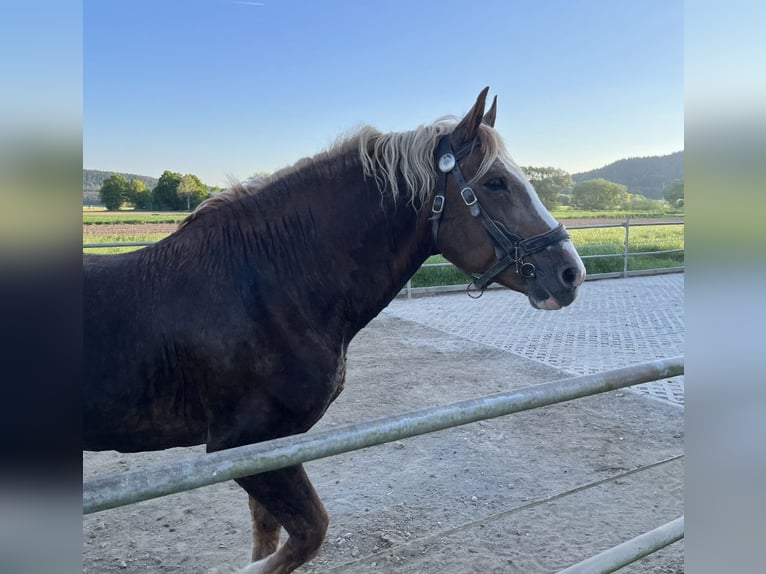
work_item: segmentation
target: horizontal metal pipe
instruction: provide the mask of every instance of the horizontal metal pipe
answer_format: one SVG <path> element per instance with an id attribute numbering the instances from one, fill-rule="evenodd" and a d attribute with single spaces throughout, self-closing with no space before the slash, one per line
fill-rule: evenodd
<path id="1" fill-rule="evenodd" d="M 624 253 L 614 253 L 610 254 L 604 254 L 584 255 L 580 255 L 581 260 L 594 259 L 617 258 L 623 259 L 626 255 Z"/>
<path id="2" fill-rule="evenodd" d="M 628 257 L 657 255 L 679 253 L 683 253 L 686 249 L 673 249 L 669 250 L 663 250 L 644 252 L 632 252 L 628 253 Z"/>
<path id="3" fill-rule="evenodd" d="M 616 546 L 560 571 L 558 574 L 604 574 L 613 572 L 623 567 L 663 548 L 679 540 L 684 537 L 684 517 L 682 516 L 668 523 Z"/>
<path id="4" fill-rule="evenodd" d="M 631 221 L 629 225 L 631 227 L 644 227 L 655 226 L 678 225 L 685 225 L 685 223 L 682 219 L 682 221 L 674 221 L 652 222 L 648 222 L 638 223 Z M 585 228 L 583 227 L 574 227 L 571 229 L 581 228 Z M 620 224 L 620 226 L 624 226 L 626 224 Z"/>
<path id="5" fill-rule="evenodd" d="M 680 253 L 684 253 L 685 249 L 674 249 L 672 250 L 664 250 L 644 252 L 628 252 L 627 257 L 646 256 Z M 614 253 L 612 254 L 605 254 L 583 255 L 579 256 L 582 260 L 591 259 L 595 259 L 615 257 L 623 258 L 627 255 L 623 253 Z M 429 265 L 422 265 L 425 267 Z"/>
<path id="6" fill-rule="evenodd" d="M 95 243 L 83 244 L 81 248 L 88 249 L 98 248 L 117 247 L 147 246 L 153 244 L 157 242 L 114 242 L 110 243 Z"/>
<path id="7" fill-rule="evenodd" d="M 675 273 L 685 273 L 685 268 L 681 266 L 677 267 L 669 267 L 653 269 L 649 269 L 628 271 L 627 277 L 648 276 Z M 607 278 L 598 274 L 594 274 L 592 279 Z M 620 273 L 620 277 L 624 276 Z M 589 280 L 587 276 L 585 280 Z"/>
<path id="8" fill-rule="evenodd" d="M 619 223 L 594 224 L 592 225 L 566 226 L 568 231 L 573 230 L 595 229 L 614 228 L 637 227 L 659 226 L 674 225 L 685 225 L 684 221 L 672 221 L 668 222 L 637 223 L 630 222 L 627 226 L 625 222 Z"/>
<path id="9" fill-rule="evenodd" d="M 649 276 L 676 273 L 685 273 L 685 267 L 665 267 L 667 268 L 650 269 L 629 271 L 627 272 L 627 277 Z M 625 272 L 619 271 L 621 272 L 615 272 L 586 275 L 585 281 L 617 278 L 622 278 L 626 277 Z"/>
<path id="10" fill-rule="evenodd" d="M 438 294 L 440 293 L 465 292 L 467 282 L 462 284 L 426 287 L 414 287 L 408 290 L 404 288 L 396 297 L 409 295 L 408 297 Z M 628 271 L 627 277 L 648 276 L 685 272 L 685 267 L 666 267 L 662 268 Z M 620 272 L 587 274 L 585 281 L 592 281 L 615 278 L 624 278 L 625 274 L 621 270 Z M 491 291 L 506 289 L 498 284 L 489 285 L 487 289 Z"/>
<path id="11" fill-rule="evenodd" d="M 88 249 L 111 247 L 146 246 L 156 243 L 156 241 L 150 241 L 148 242 L 130 242 L 108 243 L 93 243 L 83 244 L 81 248 Z M 625 222 L 617 224 L 599 224 L 587 226 L 579 226 L 567 227 L 568 230 L 607 228 L 621 228 L 626 226 Z M 630 223 L 630 227 L 651 226 L 674 225 L 684 225 L 683 221 L 677 222 L 665 222 L 643 223 Z M 450 265 L 445 263 L 443 264 L 430 264 L 433 265 Z"/>
<path id="12" fill-rule="evenodd" d="M 307 433 L 239 447 L 138 470 L 98 477 L 85 482 L 83 486 L 83 512 L 87 514 L 249 475 L 256 474 L 346 452 L 461 425 L 613 390 L 645 382 L 677 376 L 684 372 L 683 356 L 679 356 L 600 373 L 554 381 L 496 394 L 313 433 Z"/>

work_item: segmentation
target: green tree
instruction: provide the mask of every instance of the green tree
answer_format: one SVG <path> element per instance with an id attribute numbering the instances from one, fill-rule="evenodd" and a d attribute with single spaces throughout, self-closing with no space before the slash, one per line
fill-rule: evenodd
<path id="1" fill-rule="evenodd" d="M 134 206 L 135 209 L 144 210 L 151 209 L 152 203 L 152 196 L 151 192 L 143 181 L 136 179 L 132 179 L 128 182 L 127 201 Z"/>
<path id="2" fill-rule="evenodd" d="M 684 196 L 684 180 L 676 180 L 663 189 L 663 197 L 669 204 L 676 207 L 679 206 L 683 206 Z"/>
<path id="3" fill-rule="evenodd" d="M 623 208 L 627 211 L 663 211 L 664 207 L 664 203 L 661 201 L 648 198 L 640 194 L 634 194 L 628 193 L 628 196 L 623 205 Z"/>
<path id="4" fill-rule="evenodd" d="M 192 209 L 209 196 L 209 190 L 196 175 L 190 174 L 183 175 L 166 170 L 160 177 L 152 193 L 153 208 L 158 210 L 173 211 Z"/>
<path id="5" fill-rule="evenodd" d="M 627 186 L 608 181 L 604 179 L 594 179 L 578 183 L 573 189 L 571 203 L 573 207 L 585 210 L 608 210 L 617 209 L 622 208 L 628 198 Z"/>
<path id="6" fill-rule="evenodd" d="M 158 183 L 152 191 L 152 203 L 154 209 L 164 211 L 174 211 L 183 209 L 182 202 L 178 194 L 178 189 L 182 176 L 180 173 L 172 172 L 166 169 L 159 179 Z"/>
<path id="7" fill-rule="evenodd" d="M 182 176 L 177 189 L 177 192 L 182 204 L 189 211 L 199 205 L 202 201 L 208 197 L 209 193 L 208 189 L 195 174 L 187 174 Z"/>
<path id="8" fill-rule="evenodd" d="M 554 209 L 560 205 L 560 192 L 572 189 L 574 184 L 571 175 L 567 172 L 561 169 L 553 167 L 537 167 L 529 166 L 522 168 L 527 177 L 534 187 L 538 195 L 544 206 L 548 209 Z"/>
<path id="9" fill-rule="evenodd" d="M 99 197 L 101 201 L 109 211 L 118 210 L 128 198 L 129 193 L 127 180 L 121 174 L 114 174 L 104 181 L 99 191 Z"/>

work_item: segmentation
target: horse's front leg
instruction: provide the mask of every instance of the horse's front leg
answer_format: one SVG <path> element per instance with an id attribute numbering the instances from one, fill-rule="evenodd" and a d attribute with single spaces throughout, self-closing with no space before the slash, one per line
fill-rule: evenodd
<path id="1" fill-rule="evenodd" d="M 267 509 L 251 496 L 249 496 L 249 505 L 251 514 L 253 542 L 252 559 L 254 562 L 262 559 L 272 554 L 277 550 L 280 538 L 281 525 Z"/>
<path id="2" fill-rule="evenodd" d="M 282 524 L 288 534 L 287 540 L 276 552 L 240 570 L 236 574 L 289 574 L 315 556 L 318 552 L 324 540 L 329 521 L 326 511 L 309 480 L 302 465 L 298 465 L 236 480 L 256 502 L 257 510 L 265 509 L 269 517 L 269 526 L 273 527 L 274 523 Z M 254 558 L 261 544 L 257 542 L 254 551 Z M 273 536 L 274 528 L 266 529 Z"/>

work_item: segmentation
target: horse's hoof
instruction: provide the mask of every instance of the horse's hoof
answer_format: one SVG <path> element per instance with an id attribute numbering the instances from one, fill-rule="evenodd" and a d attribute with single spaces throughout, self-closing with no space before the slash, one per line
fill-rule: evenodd
<path id="1" fill-rule="evenodd" d="M 237 570 L 235 574 L 262 574 L 265 572 L 266 564 L 267 559 L 263 559 L 256 562 L 251 563 L 247 566 L 241 569 Z"/>
<path id="2" fill-rule="evenodd" d="M 242 568 L 237 568 L 229 566 L 219 566 L 212 568 L 207 571 L 207 574 L 258 574 L 262 573 L 265 566 L 265 560 L 260 560 L 260 561 L 252 563 Z"/>

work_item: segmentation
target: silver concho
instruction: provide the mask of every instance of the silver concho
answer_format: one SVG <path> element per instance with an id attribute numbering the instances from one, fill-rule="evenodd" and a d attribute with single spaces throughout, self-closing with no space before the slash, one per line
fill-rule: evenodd
<path id="1" fill-rule="evenodd" d="M 453 170 L 456 164 L 455 156 L 450 153 L 446 153 L 440 157 L 438 162 L 438 166 L 441 172 L 447 173 Z"/>

